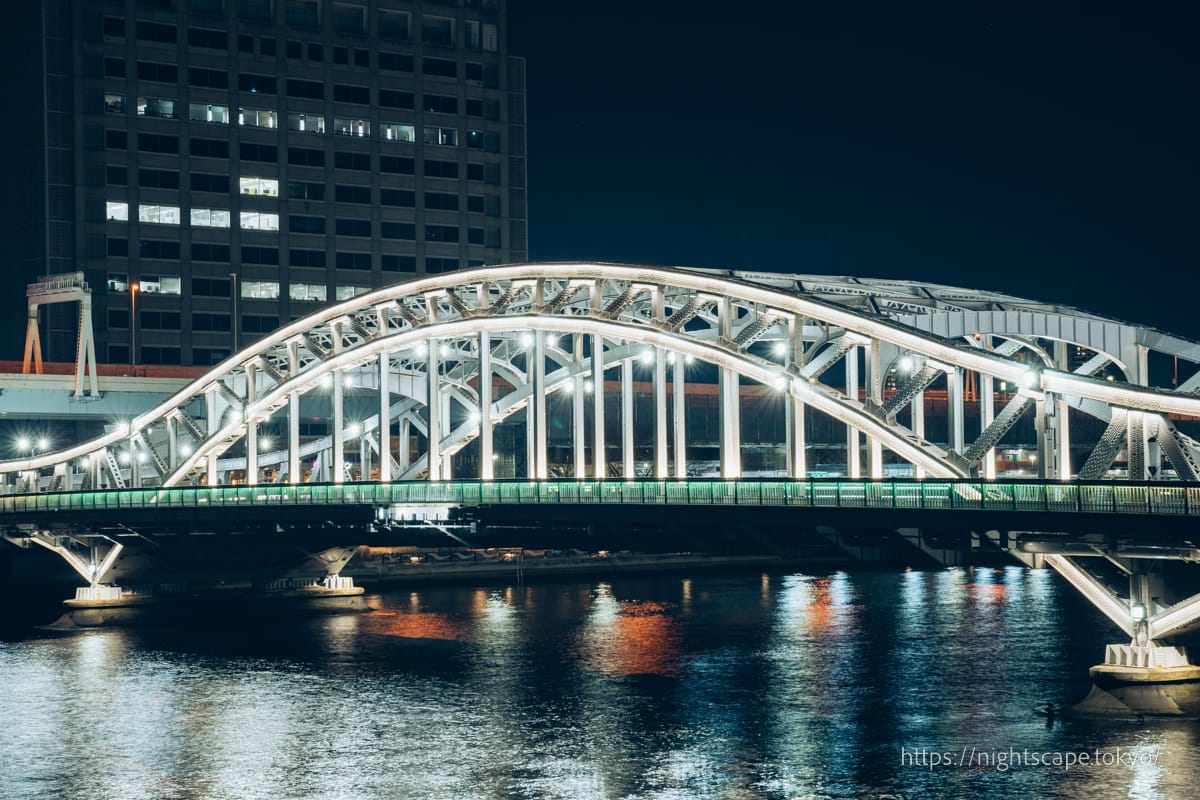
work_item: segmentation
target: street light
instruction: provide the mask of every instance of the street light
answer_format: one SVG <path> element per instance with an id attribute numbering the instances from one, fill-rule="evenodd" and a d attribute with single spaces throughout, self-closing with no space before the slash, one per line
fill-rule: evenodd
<path id="1" fill-rule="evenodd" d="M 136 347 L 136 296 L 140 287 L 138 281 L 134 281 L 129 284 L 130 294 L 130 357 L 131 377 L 136 369 L 136 356 L 137 352 Z"/>

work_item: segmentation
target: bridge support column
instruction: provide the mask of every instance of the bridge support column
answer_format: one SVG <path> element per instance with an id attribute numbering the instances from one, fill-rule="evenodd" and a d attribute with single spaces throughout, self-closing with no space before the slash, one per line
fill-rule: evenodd
<path id="1" fill-rule="evenodd" d="M 478 346 L 479 400 L 479 408 L 480 476 L 481 480 L 489 481 L 494 479 L 492 409 L 492 370 L 490 334 L 485 330 L 479 334 Z"/>
<path id="2" fill-rule="evenodd" d="M 205 392 L 205 399 L 207 422 L 207 435 L 211 438 L 219 428 L 220 417 L 218 403 L 218 391 L 214 385 Z M 206 457 L 206 481 L 208 486 L 214 486 L 218 484 L 218 460 L 216 456 L 211 454 Z M 135 460 L 131 458 L 131 463 Z"/>
<path id="3" fill-rule="evenodd" d="M 980 385 L 980 407 L 981 431 L 986 431 L 993 421 L 995 416 L 994 407 L 994 380 L 992 376 L 980 373 L 979 377 Z M 994 480 L 996 476 L 996 451 L 994 447 L 987 450 L 983 456 L 981 474 L 985 480 Z"/>
<path id="4" fill-rule="evenodd" d="M 572 441 L 574 475 L 575 479 L 584 479 L 587 475 L 586 440 L 586 374 L 579 368 L 585 360 L 584 350 L 585 338 L 584 334 L 573 334 L 573 347 L 574 361 L 577 371 L 572 380 L 572 405 L 573 413 L 572 430 L 573 434 Z"/>
<path id="5" fill-rule="evenodd" d="M 855 428 L 847 425 L 846 436 L 846 474 L 849 478 L 856 479 L 861 478 L 860 432 Z M 857 403 L 859 398 L 859 370 L 858 345 L 852 347 L 846 352 L 844 359 L 846 394 L 851 401 Z"/>
<path id="6" fill-rule="evenodd" d="M 925 394 L 923 390 L 916 394 L 911 402 L 912 429 L 914 433 L 918 438 L 923 440 L 925 436 Z M 917 465 L 913 465 L 914 479 L 921 480 L 926 477 L 926 473 L 925 469 Z"/>
<path id="7" fill-rule="evenodd" d="M 257 421 L 246 419 L 246 467 L 244 479 L 247 485 L 258 485 L 258 432 Z M 246 397 L 248 405 L 256 399 L 257 386 L 256 381 L 256 368 L 252 365 L 248 365 L 246 369 Z"/>
<path id="8" fill-rule="evenodd" d="M 345 478 L 344 434 L 345 430 L 344 405 L 344 377 L 341 372 L 335 370 L 333 374 L 332 394 L 331 429 L 332 434 L 331 481 L 336 484 L 343 483 Z"/>
<path id="9" fill-rule="evenodd" d="M 534 345 L 533 366 L 531 379 L 533 391 L 531 401 L 534 408 L 534 447 L 535 479 L 544 480 L 548 478 L 547 404 L 546 392 L 545 335 L 543 331 L 534 331 Z"/>
<path id="10" fill-rule="evenodd" d="M 792 383 L 789 382 L 788 393 L 785 399 L 785 425 L 787 468 L 787 474 L 794 479 L 805 479 L 807 475 L 806 450 L 805 405 L 799 396 L 792 394 Z M 802 315 L 796 315 L 788 320 L 788 344 L 787 365 L 790 371 L 797 371 L 804 366 L 805 358 L 803 333 L 804 319 Z"/>
<path id="11" fill-rule="evenodd" d="M 391 467 L 392 461 L 391 456 L 392 446 L 390 429 L 391 425 L 390 368 L 389 352 L 385 351 L 378 355 L 379 411 L 378 438 L 379 442 L 379 465 L 378 476 L 380 482 L 386 483 L 392 480 Z"/>
<path id="12" fill-rule="evenodd" d="M 427 370 L 426 404 L 427 412 L 427 474 L 429 482 L 441 481 L 441 456 L 440 452 L 441 422 L 440 372 L 437 340 L 429 338 L 426 342 Z"/>
<path id="13" fill-rule="evenodd" d="M 687 478 L 686 396 L 686 366 L 685 359 L 682 355 L 676 354 L 672 367 L 673 389 L 673 436 L 675 477 L 682 480 Z"/>
<path id="14" fill-rule="evenodd" d="M 607 478 L 607 461 L 605 427 L 605 385 L 603 337 L 597 334 L 592 336 L 591 357 L 591 372 L 593 388 L 593 476 L 597 481 Z"/>
<path id="15" fill-rule="evenodd" d="M 654 351 L 654 364 L 653 387 L 655 426 L 655 477 L 660 480 L 667 478 L 669 474 L 668 462 L 667 415 L 666 388 L 666 352 L 660 347 L 656 347 Z"/>
<path id="16" fill-rule="evenodd" d="M 1070 431 L 1069 404 L 1059 395 L 1055 396 L 1055 419 L 1057 431 L 1055 455 L 1056 459 L 1055 472 L 1057 477 L 1062 480 L 1070 480 L 1073 475 L 1070 447 Z M 1058 369 L 1065 372 L 1070 372 L 1070 363 L 1067 343 L 1062 341 L 1055 341 L 1055 362 Z"/>
<path id="17" fill-rule="evenodd" d="M 719 409 L 720 457 L 722 478 L 730 480 L 739 478 L 741 474 L 740 405 L 740 376 L 731 369 L 721 368 L 719 374 Z"/>
<path id="18" fill-rule="evenodd" d="M 622 448 L 622 475 L 627 480 L 632 480 L 635 476 L 634 429 L 634 395 L 633 358 L 627 358 L 622 361 L 621 368 L 621 403 L 622 407 L 621 418 Z"/>
<path id="19" fill-rule="evenodd" d="M 867 353 L 866 376 L 869 406 L 877 409 L 882 407 L 883 401 L 883 380 L 881 365 L 880 340 L 872 339 Z M 883 463 L 882 444 L 876 437 L 867 436 L 868 463 L 869 475 L 871 479 L 878 480 L 883 478 Z"/>
<path id="20" fill-rule="evenodd" d="M 958 366 L 947 372 L 947 393 L 948 441 L 950 449 L 955 453 L 960 454 L 965 450 L 965 434 L 963 369 Z"/>

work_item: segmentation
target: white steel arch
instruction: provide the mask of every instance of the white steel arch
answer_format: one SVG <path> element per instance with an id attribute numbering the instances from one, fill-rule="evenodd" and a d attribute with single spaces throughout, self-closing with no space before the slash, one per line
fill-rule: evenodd
<path id="1" fill-rule="evenodd" d="M 1123 451 L 1133 480 L 1157 476 L 1162 455 L 1181 478 L 1197 479 L 1200 449 L 1168 416 L 1200 417 L 1200 396 L 1146 386 L 1150 351 L 1200 360 L 1200 346 L 1175 337 L 1077 311 L 988 293 L 922 284 L 586 263 L 490 266 L 414 279 L 320 310 L 239 351 L 166 401 L 103 437 L 54 453 L 0 463 L 8 491 L 221 481 L 234 469 L 255 483 L 264 464 L 285 464 L 278 477 L 294 482 L 305 479 L 301 460 L 323 452 L 331 481 L 342 481 L 345 446 L 358 441 L 363 462 L 374 459 L 381 479 L 422 474 L 432 480 L 449 477 L 452 455 L 477 438 L 482 449 L 479 477 L 491 478 L 492 432 L 503 419 L 524 410 L 529 476 L 547 477 L 546 396 L 553 391 L 573 392 L 574 475 L 600 474 L 605 458 L 603 391 L 606 372 L 620 370 L 622 473 L 632 478 L 632 386 L 634 359 L 650 368 L 654 415 L 653 470 L 658 477 L 687 475 L 683 419 L 684 359 L 710 364 L 719 386 L 721 474 L 740 475 L 739 383 L 746 380 L 774 388 L 786 399 L 788 475 L 806 475 L 804 414 L 810 407 L 846 426 L 848 473 L 881 476 L 885 451 L 913 465 L 918 476 L 991 476 L 994 447 L 1023 415 L 1036 418 L 1042 477 L 1103 477 Z M 1108 427 L 1077 470 L 1070 459 L 1070 410 L 1099 419 Z M 948 429 L 937 444 L 926 435 L 924 393 L 934 386 L 946 386 Z M 316 436 L 300 436 L 300 399 L 327 395 L 332 428 Z M 979 432 L 967 441 L 962 388 L 972 372 L 979 382 Z M 391 430 L 418 430 L 426 445 L 415 459 L 396 447 Z M 356 398 L 375 392 L 374 412 L 350 421 L 346 389 Z M 282 442 L 260 454 L 258 426 L 284 427 Z M 1084 362 L 1073 368 L 1064 348 L 1082 348 Z M 677 405 L 667 412 L 668 374 Z M 585 420 L 591 421 L 591 442 L 585 442 Z M 858 460 L 865 440 L 866 470 Z M 596 387 L 590 402 L 582 389 Z"/>

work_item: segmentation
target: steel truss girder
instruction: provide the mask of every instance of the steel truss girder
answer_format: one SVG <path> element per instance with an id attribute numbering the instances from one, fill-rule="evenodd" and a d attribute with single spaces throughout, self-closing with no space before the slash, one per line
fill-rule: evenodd
<path id="1" fill-rule="evenodd" d="M 701 336 L 684 330 L 688 314 L 698 315 L 712 304 L 700 298 L 731 298 L 734 309 L 757 310 L 787 319 L 799 317 L 858 338 L 863 343 L 872 340 L 1020 386 L 1029 366 L 1007 356 L 1004 343 L 994 351 L 969 347 L 882 317 L 881 307 L 849 308 L 723 274 L 600 264 L 534 264 L 483 268 L 422 278 L 362 295 L 299 320 L 253 344 L 156 408 L 132 420 L 132 433 L 143 431 L 177 409 L 186 420 L 185 408 L 211 383 L 237 377 L 253 362 L 289 363 L 286 386 L 306 386 L 306 376 L 319 374 L 334 353 L 332 337 L 344 320 L 378 309 L 386 321 L 398 315 L 414 329 L 430 326 L 440 314 L 439 323 L 484 316 L 479 308 L 486 305 L 489 316 L 501 316 L 532 305 L 531 289 L 552 282 L 567 287 L 573 280 L 589 290 L 566 302 L 560 313 L 546 316 L 562 323 L 545 328 L 576 332 L 581 314 L 595 316 L 624 303 L 630 289 L 636 290 L 613 322 L 624 329 L 612 338 L 625 338 L 654 318 L 645 311 L 649 304 L 641 295 L 669 294 L 680 312 L 660 324 L 672 327 L 679 316 L 681 338 L 696 340 Z M 1153 414 L 1173 413 L 1200 418 L 1200 397 L 1113 383 L 1047 368 L 1037 371 L 1033 390 Z M 123 441 L 127 437 L 114 433 L 60 452 L 0 463 L 0 473 L 24 473 L 60 466 Z M 480 304 L 466 316 L 446 296 L 461 289 L 480 292 Z M 346 352 L 366 352 L 377 343 L 398 341 L 390 323 L 372 341 L 350 342 Z M 855 291 L 869 298 L 882 292 L 879 286 L 866 284 Z M 798 377 L 815 380 L 821 370 L 810 365 Z M 782 369 L 775 365 L 765 373 L 768 380 L 778 380 Z M 940 288 L 939 302 L 946 303 L 956 294 Z M 279 376 L 264 370 L 277 384 L 263 396 L 275 394 Z M 804 288 L 800 283 L 781 280 L 781 285 Z M 592 294 L 599 291 L 603 302 L 596 306 Z M 828 354 L 825 366 L 841 357 Z M 858 420 L 863 411 L 844 414 Z M 293 351 L 298 345 L 313 355 Z M 219 431 L 212 431 L 205 438 L 218 437 Z M 446 300 L 429 302 L 435 294 Z M 961 292 L 976 302 L 975 294 Z M 713 328 L 698 333 L 711 336 Z M 765 365 L 755 362 L 753 372 Z"/>

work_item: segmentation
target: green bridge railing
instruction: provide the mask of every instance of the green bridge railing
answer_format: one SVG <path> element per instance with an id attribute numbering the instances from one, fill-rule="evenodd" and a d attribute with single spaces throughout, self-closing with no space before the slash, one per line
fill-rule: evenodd
<path id="1" fill-rule="evenodd" d="M 943 481 L 755 480 L 673 480 L 595 481 L 551 480 L 536 482 L 467 480 L 463 481 L 232 486 L 160 488 L 50 493 L 0 496 L 0 515 L 47 511 L 64 511 L 281 506 L 447 504 L 458 505 L 526 504 L 629 504 L 644 505 L 829 507 L 883 509 L 925 509 L 1178 515 L 1200 515 L 1200 484 L 1036 481 L 991 482 L 970 480 Z"/>

